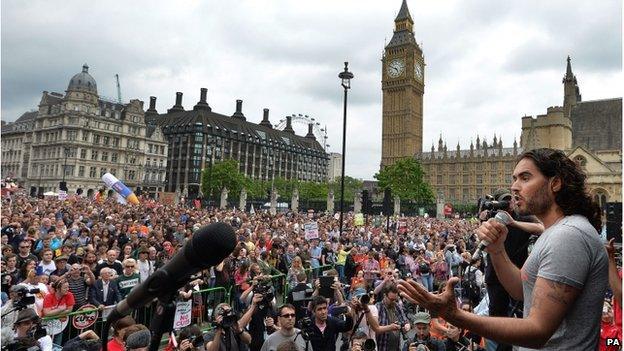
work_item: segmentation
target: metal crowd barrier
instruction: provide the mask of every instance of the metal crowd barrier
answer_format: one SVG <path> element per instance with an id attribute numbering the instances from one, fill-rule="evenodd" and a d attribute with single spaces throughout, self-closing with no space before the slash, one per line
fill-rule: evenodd
<path id="1" fill-rule="evenodd" d="M 84 331 L 89 330 L 95 331 L 98 335 L 102 335 L 105 319 L 101 310 L 95 308 L 81 310 L 58 316 L 42 318 L 42 324 L 47 328 L 50 334 L 62 328 L 62 340 L 60 344 L 64 344 L 68 340 L 77 336 Z M 220 303 L 225 302 L 229 304 L 231 300 L 231 296 L 228 290 L 223 287 L 214 287 L 193 292 L 192 322 L 200 326 L 203 330 L 207 330 L 211 329 L 210 322 L 214 308 Z M 138 324 L 143 324 L 148 326 L 151 320 L 151 316 L 155 307 L 155 303 L 135 310 L 131 314 Z M 166 345 L 168 335 L 163 339 Z M 80 326 L 87 326 L 81 329 Z"/>

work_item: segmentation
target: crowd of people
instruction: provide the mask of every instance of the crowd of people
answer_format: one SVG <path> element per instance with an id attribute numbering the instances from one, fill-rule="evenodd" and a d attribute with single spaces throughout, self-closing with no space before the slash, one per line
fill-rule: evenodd
<path id="1" fill-rule="evenodd" d="M 415 217 L 394 218 L 377 226 L 370 220 L 358 226 L 352 212 L 345 216 L 344 230 L 340 234 L 337 215 L 324 213 L 248 213 L 239 211 L 166 205 L 144 197 L 139 206 L 119 204 L 112 199 L 99 201 L 72 195 L 67 200 L 30 198 L 18 190 L 3 199 L 1 226 L 2 278 L 2 326 L 12 328 L 16 336 L 26 333 L 39 318 L 62 316 L 87 304 L 103 309 L 121 301 L 128 293 L 171 259 L 199 228 L 215 221 L 231 224 L 239 241 L 231 255 L 218 265 L 196 275 L 179 292 L 179 300 L 198 299 L 195 307 L 208 304 L 192 291 L 218 286 L 232 292 L 231 303 L 193 309 L 194 325 L 179 332 L 176 340 L 167 347 L 183 350 L 334 350 L 338 348 L 358 350 L 511 350 L 511 344 L 522 344 L 521 337 L 499 332 L 490 335 L 483 323 L 465 315 L 518 316 L 549 304 L 547 300 L 538 305 L 535 298 L 542 286 L 533 282 L 528 295 L 522 273 L 563 283 L 561 298 L 572 300 L 591 293 L 601 301 L 600 348 L 606 350 L 606 338 L 621 338 L 621 270 L 617 266 L 612 242 L 587 257 L 590 267 L 600 272 L 592 276 L 598 289 L 586 292 L 587 277 L 572 272 L 570 278 L 560 264 L 575 266 L 584 255 L 574 246 L 562 248 L 572 261 L 565 261 L 544 248 L 540 235 L 551 231 L 550 217 L 539 217 L 543 208 L 533 207 L 529 195 L 519 201 L 511 201 L 525 195 L 519 184 L 529 175 L 515 172 L 512 188 L 498 190 L 491 200 L 511 204 L 501 209 L 513 214 L 506 226 L 492 221 L 493 212 L 483 212 L 470 219 Z M 108 347 L 114 350 L 142 349 L 126 339 L 141 331 L 142 341 L 150 330 L 136 330 L 136 319 L 118 321 Z M 75 344 L 94 337 L 90 334 L 65 341 L 62 333 L 40 343 L 42 350 L 51 349 L 51 345 Z M 490 242 L 485 258 L 472 256 L 482 238 Z M 547 257 L 542 266 L 526 258 L 532 249 Z M 304 230 L 305 223 L 316 221 L 319 234 L 311 238 Z M 20 299 L 32 295 L 35 302 L 16 311 Z M 545 340 L 562 336 L 557 322 Z M 209 320 L 210 331 L 203 333 L 197 325 Z M 286 280 L 286 289 L 275 282 L 276 275 Z M 455 307 L 444 309 L 439 304 L 441 299 Z M 519 270 L 527 260 L 531 271 Z M 518 276 L 518 281 L 510 281 L 507 275 Z M 553 241 L 554 234 L 543 235 Z"/>

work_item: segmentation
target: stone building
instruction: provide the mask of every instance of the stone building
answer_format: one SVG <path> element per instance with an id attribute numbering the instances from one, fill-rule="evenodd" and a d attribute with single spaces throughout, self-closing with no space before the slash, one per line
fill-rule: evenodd
<path id="1" fill-rule="evenodd" d="M 85 64 L 80 72 L 71 78 L 65 94 L 44 91 L 37 111 L 26 113 L 13 123 L 7 123 L 2 129 L 2 152 L 14 157 L 2 161 L 2 171 L 13 172 L 22 184 L 33 193 L 60 190 L 62 180 L 66 182 L 68 192 L 91 195 L 102 186 L 101 176 L 109 171 L 131 188 L 142 188 L 153 194 L 164 189 L 167 144 L 159 127 L 150 127 L 145 124 L 143 102 L 135 99 L 126 104 L 99 97 L 96 83 Z M 21 164 L 18 169 L 13 162 L 16 156 Z"/>
<path id="2" fill-rule="evenodd" d="M 319 182 L 327 179 L 328 156 L 312 132 L 312 125 L 309 125 L 307 136 L 296 135 L 292 125 L 290 116 L 286 117 L 287 123 L 284 130 L 274 129 L 269 119 L 269 109 L 264 109 L 262 120 L 259 124 L 248 121 L 242 110 L 242 100 L 236 100 L 236 111 L 230 116 L 213 112 L 207 101 L 207 89 L 202 88 L 200 92 L 200 101 L 190 110 L 185 110 L 182 105 L 183 93 L 176 93 L 176 104 L 161 115 L 155 109 L 156 97 L 150 98 L 150 107 L 146 112 L 146 120 L 148 124 L 161 127 L 169 146 L 166 191 L 174 192 L 192 199 L 203 195 L 200 191 L 202 170 L 209 169 L 218 160 L 233 159 L 238 162 L 241 173 L 253 179 L 268 180 L 279 178 Z"/>
<path id="3" fill-rule="evenodd" d="M 563 150 L 586 171 L 590 191 L 596 201 L 603 207 L 609 202 L 621 202 L 622 162 L 621 142 L 622 128 L 622 99 L 618 98 L 583 102 L 576 78 L 573 74 L 569 56 L 566 71 L 563 81 L 564 87 L 563 106 L 548 107 L 545 115 L 521 117 L 522 129 L 520 145 L 514 140 L 513 147 L 503 147 L 501 139 L 494 136 L 491 146 L 477 137 L 476 147 L 471 143 L 470 150 L 460 150 L 459 145 L 454 151 L 448 150 L 441 136 L 436 151 L 433 145 L 430 152 L 415 155 L 425 170 L 427 180 L 439 194 L 451 203 L 472 203 L 484 194 L 489 193 L 500 187 L 509 187 L 512 172 L 518 155 L 524 150 L 545 147 Z"/>
<path id="4" fill-rule="evenodd" d="M 337 179 L 340 179 L 342 170 L 342 155 L 339 153 L 331 152 L 333 153 L 329 153 L 328 176 L 328 181 L 333 181 Z"/>

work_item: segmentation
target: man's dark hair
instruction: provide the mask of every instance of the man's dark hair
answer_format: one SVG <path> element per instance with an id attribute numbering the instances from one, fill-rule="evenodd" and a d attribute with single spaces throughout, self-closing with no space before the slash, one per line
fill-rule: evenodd
<path id="1" fill-rule="evenodd" d="M 579 214 L 585 216 L 592 225 L 598 230 L 602 227 L 600 207 L 593 201 L 586 188 L 586 176 L 576 163 L 567 157 L 562 151 L 546 148 L 541 148 L 524 152 L 519 156 L 518 161 L 526 158 L 531 159 L 543 175 L 548 178 L 559 177 L 561 181 L 561 188 L 555 195 L 555 201 L 562 210 L 565 215 Z"/>
<path id="2" fill-rule="evenodd" d="M 278 311 L 277 311 L 280 316 L 284 308 L 292 309 L 290 310 L 296 311 L 296 308 L 291 304 L 284 304 L 280 306 L 279 305 Z"/>
<path id="3" fill-rule="evenodd" d="M 317 306 L 324 304 L 326 305 L 328 304 L 326 298 L 322 296 L 316 296 L 312 299 L 311 303 L 310 308 L 311 306 L 311 311 L 314 312 Z"/>
<path id="4" fill-rule="evenodd" d="M 399 292 L 398 288 L 396 284 L 389 284 L 384 287 L 383 292 L 384 296 L 386 296 L 390 293 L 392 292 L 393 293 L 399 294 Z"/>

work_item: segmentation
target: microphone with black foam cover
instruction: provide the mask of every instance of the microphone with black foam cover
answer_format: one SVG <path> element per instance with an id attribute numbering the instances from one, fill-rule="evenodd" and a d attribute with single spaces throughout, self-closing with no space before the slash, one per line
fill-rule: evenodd
<path id="1" fill-rule="evenodd" d="M 169 262 L 149 276 L 144 282 L 137 286 L 128 294 L 126 298 L 118 303 L 108 316 L 107 322 L 111 323 L 129 314 L 132 310 L 143 306 L 149 303 L 155 298 L 166 299 L 187 283 L 192 275 L 202 270 L 219 264 L 233 251 L 237 243 L 234 231 L 230 225 L 223 223 L 214 223 L 203 227 L 196 231 L 187 243 Z"/>
<path id="2" fill-rule="evenodd" d="M 500 223 L 504 225 L 507 225 L 511 223 L 513 219 L 511 217 L 508 213 L 502 211 L 498 211 L 493 219 Z M 490 243 L 486 240 L 482 240 L 478 245 L 477 249 L 476 250 L 472 256 L 472 262 L 473 262 L 480 258 L 482 252 L 489 244 Z"/>

